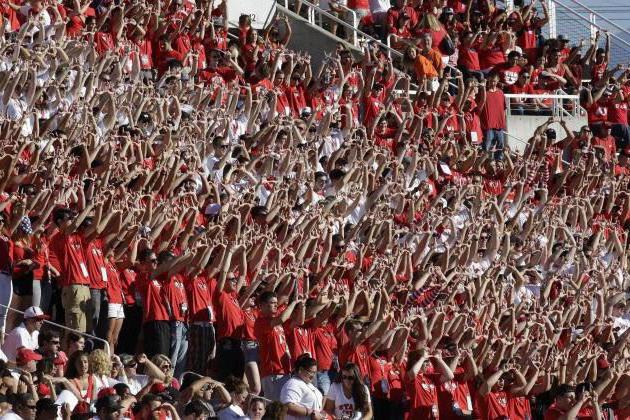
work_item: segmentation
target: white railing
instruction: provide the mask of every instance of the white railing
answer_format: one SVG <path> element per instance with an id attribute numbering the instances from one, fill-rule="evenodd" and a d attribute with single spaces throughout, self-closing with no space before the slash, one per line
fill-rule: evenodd
<path id="1" fill-rule="evenodd" d="M 356 12 L 343 5 L 337 3 L 336 6 L 344 11 L 351 16 L 352 23 L 351 30 L 352 43 L 355 47 L 359 47 L 357 33 L 355 29 L 358 28 L 359 21 L 357 20 L 357 16 Z M 320 12 L 318 15 L 318 26 L 323 27 L 322 15 Z M 309 8 L 309 11 L 314 14 L 313 8 Z"/>
<path id="2" fill-rule="evenodd" d="M 112 353 L 109 344 L 106 340 L 103 339 L 90 334 L 84 333 L 79 331 L 60 324 L 54 322 L 49 320 L 42 321 L 46 324 L 49 324 L 61 329 L 78 334 L 91 340 L 95 340 L 103 343 L 104 349 L 111 357 Z M 10 311 L 18 313 L 24 316 L 24 312 L 7 306 L 0 303 L 0 307 L 3 307 Z"/>
<path id="3" fill-rule="evenodd" d="M 557 116 L 562 118 L 579 117 L 586 115 L 585 110 L 580 106 L 579 99 L 579 95 L 569 95 L 560 91 L 553 94 L 505 94 L 506 104 L 506 111 L 508 116 L 533 115 Z M 535 100 L 543 103 L 543 107 L 537 107 Z M 514 99 L 523 100 L 526 102 L 515 102 Z"/>

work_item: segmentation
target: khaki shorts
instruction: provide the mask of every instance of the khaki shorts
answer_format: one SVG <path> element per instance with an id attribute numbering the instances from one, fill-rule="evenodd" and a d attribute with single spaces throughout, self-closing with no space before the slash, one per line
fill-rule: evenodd
<path id="1" fill-rule="evenodd" d="M 70 285 L 62 288 L 61 298 L 65 316 L 65 324 L 70 328 L 83 332 L 87 331 L 89 326 L 87 322 L 91 323 L 87 316 L 88 305 L 91 297 L 89 287 L 86 285 Z"/>

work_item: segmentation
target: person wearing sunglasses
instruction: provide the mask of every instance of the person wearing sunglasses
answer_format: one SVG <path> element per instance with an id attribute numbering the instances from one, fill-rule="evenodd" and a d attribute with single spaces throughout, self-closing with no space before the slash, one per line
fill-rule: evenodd
<path id="1" fill-rule="evenodd" d="M 361 379 L 360 371 L 357 365 L 353 363 L 348 363 L 342 367 L 341 374 L 331 386 L 325 399 L 324 404 L 324 410 L 330 415 L 338 419 L 359 419 L 368 420 L 373 418 L 372 407 L 369 391 L 367 387 Z"/>
<path id="2" fill-rule="evenodd" d="M 6 420 L 34 420 L 37 412 L 36 401 L 35 397 L 29 393 L 22 394 L 15 394 L 12 403 L 13 409 L 3 414 L 2 418 Z"/>
<path id="3" fill-rule="evenodd" d="M 280 393 L 280 401 L 288 408 L 287 420 L 296 420 L 311 419 L 318 420 L 326 418 L 326 413 L 322 410 L 323 406 L 323 397 L 320 391 L 312 383 L 317 373 L 317 361 L 307 354 L 304 354 L 297 358 L 292 376 L 283 386 Z"/>

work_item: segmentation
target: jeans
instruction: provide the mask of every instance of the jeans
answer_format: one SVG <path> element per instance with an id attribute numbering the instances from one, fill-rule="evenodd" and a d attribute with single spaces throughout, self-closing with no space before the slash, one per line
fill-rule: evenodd
<path id="1" fill-rule="evenodd" d="M 11 304 L 13 290 L 12 279 L 10 275 L 4 272 L 0 272 L 0 329 L 5 332 L 7 312 Z"/>
<path id="2" fill-rule="evenodd" d="M 503 160 L 504 138 L 504 131 L 501 129 L 487 129 L 485 132 L 485 137 L 483 145 L 483 150 L 490 152 L 493 152 L 494 158 L 496 160 Z"/>
<path id="3" fill-rule="evenodd" d="M 101 336 L 99 326 L 100 315 L 102 308 L 107 308 L 107 298 L 105 289 L 96 289 L 90 288 L 90 295 L 91 297 L 88 316 L 91 322 L 92 331 L 89 332 L 94 335 Z"/>
<path id="4" fill-rule="evenodd" d="M 317 388 L 321 391 L 324 396 L 326 396 L 333 380 L 336 372 L 328 370 L 323 371 L 318 371 L 316 375 L 316 384 Z"/>
<path id="5" fill-rule="evenodd" d="M 44 313 L 48 313 L 50 309 L 51 302 L 52 296 L 52 285 L 49 280 L 33 280 L 33 286 L 32 305 L 35 306 L 40 307 Z"/>
<path id="6" fill-rule="evenodd" d="M 175 377 L 179 377 L 185 370 L 186 366 L 186 355 L 188 348 L 188 328 L 187 324 L 181 321 L 172 321 L 169 323 L 170 327 L 170 348 L 169 357 L 175 370 Z"/>
<path id="7" fill-rule="evenodd" d="M 620 149 L 630 146 L 630 126 L 622 124 L 614 124 L 611 129 L 611 134 L 617 141 L 617 148 Z"/>
<path id="8" fill-rule="evenodd" d="M 280 401 L 280 395 L 283 385 L 290 379 L 290 375 L 269 375 L 262 378 L 262 388 L 264 397 L 273 401 Z"/>

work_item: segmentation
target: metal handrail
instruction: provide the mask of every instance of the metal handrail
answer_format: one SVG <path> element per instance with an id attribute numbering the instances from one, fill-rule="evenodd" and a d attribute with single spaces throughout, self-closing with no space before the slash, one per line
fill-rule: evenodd
<path id="1" fill-rule="evenodd" d="M 301 0 L 302 4 L 315 9 L 321 14 L 334 21 L 342 26 L 355 32 L 356 36 L 359 36 L 377 44 L 380 47 L 392 52 L 397 56 L 401 57 L 404 55 L 397 51 L 390 48 L 379 40 L 356 28 L 355 28 L 346 22 L 331 14 L 323 10 L 322 9 L 306 0 Z M 296 14 L 288 8 L 288 4 L 287 0 L 284 0 L 285 6 L 279 4 L 278 6 L 283 12 L 287 11 L 292 14 Z"/>
<path id="2" fill-rule="evenodd" d="M 625 28 L 622 27 L 595 11 L 591 9 L 579 1 L 577 0 L 568 0 L 580 6 L 591 14 L 606 22 L 615 28 L 619 31 L 624 33 L 630 35 L 630 31 Z M 557 0 L 553 0 L 556 1 L 557 3 Z"/>
<path id="3" fill-rule="evenodd" d="M 54 325 L 54 326 L 65 330 L 70 331 L 88 338 L 102 342 L 107 353 L 111 356 L 112 354 L 109 344 L 106 340 L 92 335 L 87 333 L 84 333 L 79 331 L 60 324 L 54 322 L 49 320 L 44 320 L 43 323 Z M 24 315 L 24 312 L 10 307 L 6 305 L 0 304 L 0 307 L 3 307 L 10 311 L 13 311 Z"/>
<path id="4" fill-rule="evenodd" d="M 600 30 L 604 29 L 595 24 L 589 19 L 585 17 L 570 7 L 564 4 L 558 0 L 553 0 L 554 3 L 560 6 L 568 12 L 585 22 L 590 26 L 597 26 Z M 613 33 L 608 32 L 610 36 L 615 38 L 615 40 L 621 43 L 630 48 L 630 42 L 626 41 L 622 38 Z M 575 0 L 569 0 L 572 1 L 577 1 Z"/>
<path id="5" fill-rule="evenodd" d="M 348 13 L 350 13 L 352 17 L 352 27 L 355 28 L 358 26 L 357 15 L 355 11 L 341 4 L 336 3 L 336 6 Z M 356 33 L 353 29 L 352 34 L 352 44 L 356 47 L 358 47 L 358 38 Z M 322 19 L 322 15 L 320 12 L 319 17 L 319 22 L 318 26 L 323 27 Z M 322 11 L 324 9 L 317 8 Z M 313 10 L 312 8 L 309 10 Z"/>

